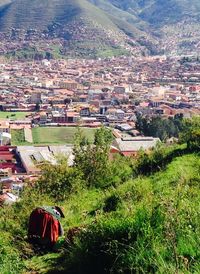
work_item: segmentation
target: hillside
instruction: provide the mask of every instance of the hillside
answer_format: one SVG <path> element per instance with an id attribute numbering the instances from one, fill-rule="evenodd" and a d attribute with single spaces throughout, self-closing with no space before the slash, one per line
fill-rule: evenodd
<path id="1" fill-rule="evenodd" d="M 191 153 L 184 154 L 184 147 L 170 148 L 170 153 L 174 158 L 158 172 L 154 172 L 150 176 L 146 175 L 136 177 L 114 187 L 105 189 L 93 188 L 86 188 L 73 192 L 62 204 L 66 218 L 62 221 L 65 232 L 74 227 L 83 227 L 83 231 L 69 247 L 65 242 L 64 238 L 60 239 L 56 252 L 45 253 L 32 250 L 24 239 L 27 229 L 28 216 L 33 208 L 42 204 L 55 204 L 53 200 L 48 197 L 31 192 L 25 193 L 23 200 L 13 207 L 0 210 L 0 227 L 2 232 L 0 238 L 0 252 L 4 255 L 0 257 L 0 273 L 4 274 L 11 273 L 48 273 L 82 274 L 123 273 L 198 273 L 199 267 L 199 236 L 200 229 L 198 216 L 200 195 L 199 181 L 200 177 L 200 159 L 199 154 Z"/>
<path id="2" fill-rule="evenodd" d="M 173 54 L 195 54 L 200 53 L 198 38 L 200 34 L 199 26 L 200 20 L 199 13 L 200 15 L 200 2 L 197 0 L 170 0 L 166 1 L 158 0 L 144 0 L 146 1 L 134 0 L 109 0 L 113 5 L 137 17 L 146 23 L 153 34 L 153 36 L 159 37 L 161 43 L 157 49 L 160 53 Z"/>
<path id="3" fill-rule="evenodd" d="M 52 1 L 46 0 L 42 1 L 36 0 L 32 1 L 26 0 L 14 0 L 12 1 L 2 1 L 0 7 L 0 31 L 9 33 L 13 29 L 11 33 L 11 38 L 19 39 L 23 37 L 29 41 L 35 41 L 36 47 L 39 43 L 37 41 L 41 41 L 45 39 L 56 38 L 65 39 L 61 41 L 61 50 L 64 55 L 74 53 L 86 55 L 101 55 L 102 50 L 105 52 L 110 50 L 114 54 L 118 51 L 124 54 L 132 49 L 128 43 L 129 37 L 119 29 L 117 25 L 99 8 L 85 0 L 66 0 Z M 133 49 L 133 53 L 139 49 Z"/>
<path id="4" fill-rule="evenodd" d="M 132 38 L 135 43 L 135 44 L 140 46 L 140 53 L 145 52 L 143 53 L 152 54 L 159 51 L 159 42 L 157 38 L 154 33 L 153 29 L 151 29 L 148 22 L 146 22 L 138 16 L 136 12 L 132 12 L 131 13 L 129 9 L 123 9 L 120 1 L 120 5 L 115 5 L 111 2 L 107 0 L 88 0 L 92 3 L 102 9 L 115 24 L 116 24 L 119 29 L 129 37 Z M 128 6 L 131 3 L 127 3 Z"/>
<path id="5" fill-rule="evenodd" d="M 142 1 L 138 0 L 108 0 L 111 4 L 127 12 L 136 16 L 153 25 L 154 27 L 165 24 L 170 24 L 181 21 L 187 17 L 195 18 L 199 19 L 200 6 L 200 2 L 197 0 L 170 0 L 166 1 L 158 0 L 146 0 Z"/>
<path id="6" fill-rule="evenodd" d="M 30 1 L 26 0 L 14 0 L 12 1 L 3 1 L 0 15 L 1 19 L 1 31 L 6 30 L 10 28 L 16 28 L 27 29 L 31 28 L 36 29 L 43 30 L 50 26 L 56 22 L 65 25 L 70 22 L 78 18 L 85 17 L 90 20 L 94 20 L 94 19 L 104 27 L 109 25 L 112 30 L 114 26 L 110 20 L 97 8 L 89 3 L 85 0 L 65 0 L 53 1 L 45 0 L 41 1 L 37 0 Z"/>
<path id="7" fill-rule="evenodd" d="M 36 48 L 40 51 L 44 51 L 46 38 L 50 46 L 50 51 L 55 52 L 51 49 L 57 43 L 57 55 L 64 56 L 104 57 L 113 55 L 130 54 L 138 55 L 145 54 L 182 54 L 199 53 L 198 38 L 200 34 L 199 23 L 200 3 L 196 0 L 172 0 L 168 1 L 154 0 L 137 1 L 117 0 L 46 0 L 42 1 L 36 0 L 0 0 L 0 31 L 5 34 L 5 41 L 20 41 L 25 40 L 28 44 L 28 48 Z M 28 50 L 21 47 L 22 52 Z M 59 41 L 51 41 L 57 39 L 58 37 Z"/>
<path id="8" fill-rule="evenodd" d="M 187 18 L 195 19 L 193 18 L 199 19 L 200 6 L 200 2 L 197 0 L 191 0 L 193 1 L 185 0 L 172 0 L 166 1 L 164 2 L 160 0 L 157 0 L 152 2 L 153 3 L 149 6 L 144 8 L 140 14 L 140 17 L 145 19 L 145 21 L 147 21 L 155 26 L 159 26 L 159 25 L 163 26 L 165 24 L 171 24 L 179 22 Z"/>

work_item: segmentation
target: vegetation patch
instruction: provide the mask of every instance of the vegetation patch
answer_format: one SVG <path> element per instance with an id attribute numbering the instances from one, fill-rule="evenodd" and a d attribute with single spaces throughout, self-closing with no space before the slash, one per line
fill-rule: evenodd
<path id="1" fill-rule="evenodd" d="M 20 120 L 26 118 L 27 115 L 30 115 L 30 112 L 8 112 L 0 111 L 0 119 L 7 119 L 16 120 Z"/>
<path id="2" fill-rule="evenodd" d="M 197 181 L 200 164 L 198 154 L 190 154 L 178 157 L 169 164 L 165 170 L 146 177 L 139 177 L 113 188 L 102 190 L 94 188 L 89 190 L 83 189 L 69 196 L 62 204 L 65 210 L 66 217 L 63 223 L 66 232 L 71 227 L 83 228 L 70 246 L 63 245 L 64 250 L 58 255 L 52 253 L 42 256 L 37 256 L 25 262 L 29 270 L 36 270 L 40 273 L 68 273 L 72 274 L 109 273 L 174 273 L 178 271 L 185 273 L 198 273 L 199 265 L 199 224 L 198 218 L 200 191 Z"/>
<path id="3" fill-rule="evenodd" d="M 32 129 L 33 137 L 33 142 L 36 144 L 73 144 L 74 142 L 75 135 L 77 131 L 77 127 L 38 127 Z M 83 128 L 83 131 L 86 136 L 89 140 L 91 142 L 93 142 L 95 129 L 85 128 Z"/>
<path id="4" fill-rule="evenodd" d="M 101 128 L 96 131 L 93 144 L 89 143 L 80 130 L 76 136 L 74 146 L 75 163 L 73 167 L 68 167 L 65 159 L 61 159 L 59 165 L 55 166 L 48 164 L 44 166 L 43 174 L 35 185 L 24 189 L 20 201 L 11 206 L 4 207 L 0 211 L 0 229 L 2 233 L 0 240 L 0 252 L 2 243 L 4 260 L 7 264 L 4 272 L 4 264 L 0 266 L 0 273 L 22 273 L 26 272 L 47 273 L 83 274 L 138 273 L 198 273 L 200 266 L 200 237 L 200 225 L 199 221 L 200 199 L 200 161 L 197 125 L 195 118 L 190 126 L 192 137 L 183 134 L 182 137 L 186 144 L 166 147 L 158 147 L 147 154 L 141 152 L 136 159 L 125 159 L 120 156 L 109 161 L 108 154 L 112 136 L 110 129 Z M 62 222 L 66 236 L 61 237 L 55 248 L 46 254 L 40 249 L 36 250 L 26 240 L 28 222 L 30 214 L 34 208 L 45 205 L 58 205 L 63 207 L 65 218 Z M 74 229 L 75 233 L 69 242 L 68 233 Z M 13 260 L 12 270 L 8 268 Z"/>
<path id="5" fill-rule="evenodd" d="M 30 144 L 26 142 L 25 139 L 24 129 L 14 130 L 13 128 L 11 131 L 11 144 L 15 146 L 28 144 Z"/>

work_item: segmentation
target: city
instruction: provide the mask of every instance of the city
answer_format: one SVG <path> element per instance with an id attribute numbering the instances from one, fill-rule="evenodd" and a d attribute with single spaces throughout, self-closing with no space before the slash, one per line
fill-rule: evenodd
<path id="1" fill-rule="evenodd" d="M 88 60 L 47 60 L 28 62 L 15 61 L 7 62 L 2 60 L 0 67 L 0 128 L 3 147 L 0 148 L 1 170 L 1 176 L 9 179 L 2 179 L 6 194 L 12 183 L 22 186 L 24 181 L 36 179 L 40 171 L 39 164 L 46 161 L 56 164 L 56 156 L 62 153 L 68 160 L 69 164 L 73 166 L 73 144 L 77 126 L 83 128 L 88 138 L 93 140 L 95 129 L 104 125 L 113 129 L 114 139 L 111 151 L 126 156 L 134 156 L 141 148 L 149 149 L 155 146 L 159 139 L 152 136 L 145 137 L 136 127 L 137 114 L 150 117 L 159 116 L 165 119 L 182 114 L 186 119 L 200 114 L 200 72 L 200 63 L 198 58 L 184 57 L 168 58 L 163 56 L 138 58 L 122 57 L 108 59 Z"/>

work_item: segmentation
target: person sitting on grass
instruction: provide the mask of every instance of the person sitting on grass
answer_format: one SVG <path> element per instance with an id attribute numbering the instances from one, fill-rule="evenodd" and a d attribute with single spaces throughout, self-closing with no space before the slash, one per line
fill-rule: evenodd
<path id="1" fill-rule="evenodd" d="M 46 248 L 53 248 L 55 244 L 60 236 L 63 236 L 63 230 L 60 221 L 61 218 L 64 218 L 64 214 L 61 208 L 57 206 L 49 207 L 51 206 L 46 206 L 42 207 L 39 207 L 33 210 L 31 214 L 29 219 L 28 232 L 28 238 L 29 242 L 33 244 L 40 245 Z"/>

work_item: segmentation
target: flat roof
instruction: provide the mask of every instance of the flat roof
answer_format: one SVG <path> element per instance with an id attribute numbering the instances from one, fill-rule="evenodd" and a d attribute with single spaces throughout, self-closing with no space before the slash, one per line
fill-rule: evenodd
<path id="1" fill-rule="evenodd" d="M 160 142 L 160 140 L 159 138 L 143 139 L 139 138 L 127 139 L 126 138 L 124 139 L 118 138 L 114 141 L 118 144 L 117 145 L 122 152 L 124 151 L 129 152 L 134 151 L 138 151 L 141 149 L 147 150 L 151 148 L 156 146 L 157 142 Z"/>
<path id="2" fill-rule="evenodd" d="M 23 146 L 17 147 L 17 150 L 20 156 L 20 157 L 25 169 L 26 169 L 27 173 L 39 172 L 40 170 L 41 169 L 37 166 L 40 164 L 45 162 L 49 162 L 53 165 L 57 163 L 57 158 L 61 155 L 62 155 L 68 158 L 68 164 L 69 166 L 73 165 L 74 156 L 73 155 L 73 146 L 57 145 L 59 146 Z"/>

